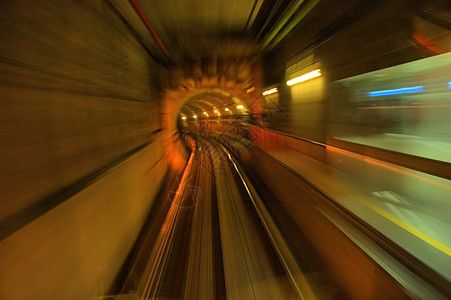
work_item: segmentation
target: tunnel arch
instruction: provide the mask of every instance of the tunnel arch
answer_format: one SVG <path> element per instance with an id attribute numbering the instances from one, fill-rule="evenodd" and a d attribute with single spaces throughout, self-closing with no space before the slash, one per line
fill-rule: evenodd
<path id="1" fill-rule="evenodd" d="M 187 154 L 179 139 L 177 121 L 181 113 L 187 113 L 190 109 L 194 113 L 202 111 L 202 107 L 212 110 L 216 107 L 224 107 L 232 104 L 243 105 L 249 113 L 257 116 L 260 114 L 261 100 L 259 90 L 260 81 L 253 75 L 255 64 L 247 64 L 248 69 L 247 71 L 248 77 L 245 81 L 242 78 L 225 80 L 220 74 L 213 77 L 206 77 L 199 81 L 191 78 L 180 82 L 179 87 L 165 90 L 163 97 L 161 113 L 162 117 L 162 128 L 164 132 L 164 139 L 165 147 L 170 163 L 176 168 L 182 167 L 186 161 Z M 256 87 L 251 92 L 247 92 L 250 87 Z"/>

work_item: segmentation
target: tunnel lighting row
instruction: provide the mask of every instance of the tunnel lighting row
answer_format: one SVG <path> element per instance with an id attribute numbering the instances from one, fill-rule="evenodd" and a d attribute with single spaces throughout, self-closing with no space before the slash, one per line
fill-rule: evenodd
<path id="1" fill-rule="evenodd" d="M 242 104 L 238 105 L 237 104 L 236 108 L 241 110 L 245 108 L 244 105 L 240 105 Z M 218 116 L 222 116 L 221 115 L 219 111 L 220 110 L 214 109 L 214 114 L 215 112 Z M 206 115 L 204 116 L 209 117 L 209 114 L 205 111 L 203 111 L 203 115 Z M 224 111 L 228 112 L 231 110 L 225 106 Z M 184 115 L 182 115 L 181 119 L 184 120 L 185 120 L 188 118 Z M 194 119 L 197 119 L 198 117 L 195 113 L 193 116 Z"/>

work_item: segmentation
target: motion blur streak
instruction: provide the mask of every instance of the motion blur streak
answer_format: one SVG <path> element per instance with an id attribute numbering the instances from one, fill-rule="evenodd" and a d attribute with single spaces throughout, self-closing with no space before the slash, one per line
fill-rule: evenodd
<path id="1" fill-rule="evenodd" d="M 451 256 L 451 247 L 448 246 L 438 241 L 430 236 L 401 220 L 395 217 L 389 213 L 375 206 L 369 206 L 378 213 L 404 229 L 418 237 L 434 247 L 441 251 L 449 256 Z"/>
<path id="2" fill-rule="evenodd" d="M 416 228 L 401 220 L 384 210 L 374 205 L 370 202 L 365 202 L 365 206 L 372 207 L 370 208 L 399 226 L 418 237 L 439 250 L 448 255 L 451 256 L 451 247 L 448 246 L 440 242 Z M 451 190 L 451 185 L 444 184 L 430 179 L 424 176 L 418 175 L 412 172 L 399 167 L 382 162 L 376 160 L 371 158 L 360 155 L 347 151 L 330 146 L 326 146 L 327 151 L 333 151 L 341 153 L 345 155 L 352 156 L 370 163 L 376 165 L 383 167 L 408 176 L 414 177 L 427 182 L 448 190 Z"/>
<path id="3" fill-rule="evenodd" d="M 276 88 L 272 88 L 272 89 L 265 91 L 262 93 L 263 96 L 270 95 L 278 92 L 278 89 Z"/>
<path id="4" fill-rule="evenodd" d="M 416 178 L 422 181 L 424 181 L 437 186 L 444 189 L 451 190 L 451 185 L 440 182 L 436 180 L 431 179 L 423 175 L 420 175 L 413 172 L 404 168 L 377 160 L 370 157 L 358 154 L 345 150 L 335 147 L 330 146 L 326 146 L 327 151 L 332 151 L 337 152 L 343 154 L 347 156 L 351 156 L 363 161 L 382 167 L 407 176 Z"/>
<path id="5" fill-rule="evenodd" d="M 370 92 L 368 95 L 371 97 L 383 96 L 392 95 L 396 95 L 405 94 L 422 92 L 423 90 L 423 86 L 417 86 L 415 87 L 410 87 L 395 89 L 389 90 L 385 90 Z"/>
<path id="6" fill-rule="evenodd" d="M 39 299 L 143 300 L 158 299 L 325 299 L 451 299 L 451 9 L 449 0 L 175 0 L 24 0 L 0 1 L 0 300 Z"/>
<path id="7" fill-rule="evenodd" d="M 287 80 L 287 85 L 290 86 L 306 81 L 317 77 L 321 76 L 321 73 L 319 69 L 312 71 L 303 75 L 292 79 L 288 81 Z"/>
<path id="8" fill-rule="evenodd" d="M 185 168 L 174 196 L 169 210 L 163 223 L 159 234 L 156 240 L 152 253 L 150 253 L 149 260 L 152 263 L 146 267 L 150 269 L 146 273 L 147 277 L 144 284 L 144 290 L 143 294 L 145 299 L 151 298 L 152 293 L 155 293 L 153 289 L 161 283 L 161 273 L 167 263 L 167 259 L 165 259 L 169 252 L 168 247 L 172 245 L 173 238 L 177 219 L 181 208 L 180 204 L 182 201 L 186 191 L 185 188 L 187 184 L 187 181 L 191 171 L 191 167 L 193 163 L 195 151 L 194 149 L 195 145 L 192 141 L 192 151 L 187 164 Z"/>

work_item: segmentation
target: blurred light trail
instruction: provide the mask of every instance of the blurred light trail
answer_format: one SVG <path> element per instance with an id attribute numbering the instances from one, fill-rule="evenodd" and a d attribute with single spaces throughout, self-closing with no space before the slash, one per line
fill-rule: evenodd
<path id="1" fill-rule="evenodd" d="M 375 91 L 368 93 L 369 98 L 370 97 L 374 97 L 391 95 L 395 95 L 413 93 L 417 93 L 423 91 L 423 86 L 416 86 L 414 87 L 408 87 L 396 89 L 386 90 Z"/>
<path id="2" fill-rule="evenodd" d="M 238 104 L 237 109 L 244 109 L 244 106 L 243 105 L 239 105 Z"/>
<path id="3" fill-rule="evenodd" d="M 267 90 L 262 93 L 263 97 L 264 96 L 276 93 L 278 92 L 278 89 L 277 88 L 273 88 L 268 90 Z"/>
<path id="4" fill-rule="evenodd" d="M 315 78 L 321 76 L 320 68 L 315 70 L 298 77 L 292 79 L 288 81 L 287 80 L 287 85 L 290 86 Z"/>

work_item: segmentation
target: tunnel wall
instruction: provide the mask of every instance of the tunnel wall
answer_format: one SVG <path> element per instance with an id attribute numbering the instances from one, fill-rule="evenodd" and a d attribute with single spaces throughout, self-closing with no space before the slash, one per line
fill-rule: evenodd
<path id="1" fill-rule="evenodd" d="M 381 2 L 352 0 L 345 3 L 334 1 L 321 1 L 316 10 L 301 22 L 299 28 L 294 29 L 283 41 L 263 58 L 264 66 L 264 79 L 266 88 L 277 87 L 279 91 L 276 104 L 280 113 L 268 118 L 266 124 L 269 128 L 317 142 L 326 143 L 330 135 L 332 118 L 336 113 L 336 104 L 343 105 L 341 96 L 331 92 L 331 83 L 337 80 L 419 59 L 422 57 L 420 51 L 411 40 L 411 35 L 414 29 L 412 18 L 415 6 L 405 1 L 391 1 Z M 314 70 L 320 68 L 322 76 L 293 86 L 287 86 L 286 81 Z"/>
<path id="2" fill-rule="evenodd" d="M 153 61 L 145 47 L 124 19 L 105 1 L 38 1 L 19 0 L 0 2 L 0 266 L 0 299 L 87 299 L 110 284 L 138 232 L 166 171 L 166 161 L 162 156 L 163 139 L 161 130 L 158 79 L 161 68 Z"/>
<path id="3" fill-rule="evenodd" d="M 162 183 L 161 175 L 166 171 L 166 163 L 160 135 L 159 141 L 146 147 L 133 156 L 111 169 L 101 178 L 61 204 L 35 220 L 29 223 L 2 241 L 0 245 L 0 299 L 90 299 L 94 296 L 106 295 L 120 270 L 138 235 Z"/>

